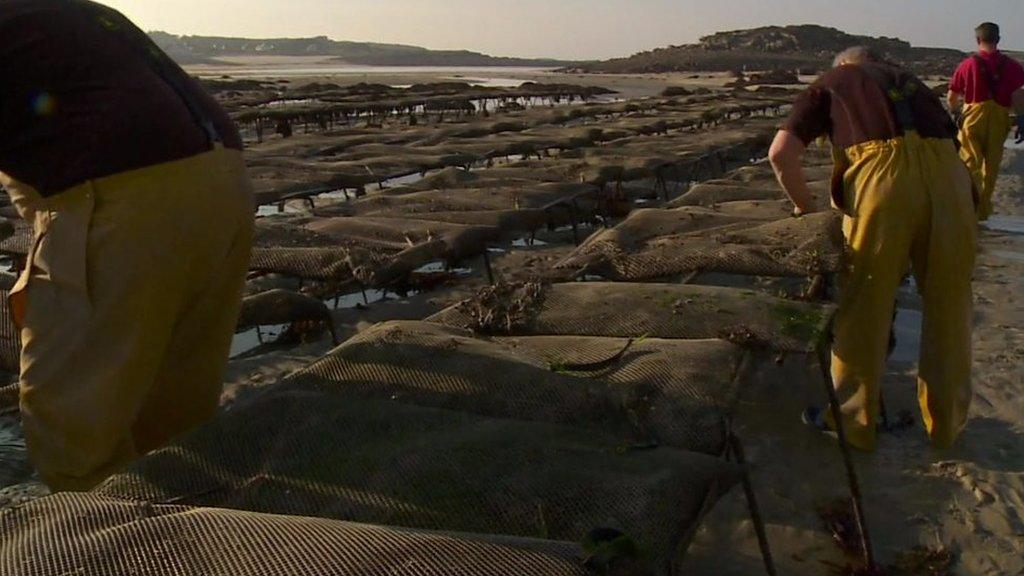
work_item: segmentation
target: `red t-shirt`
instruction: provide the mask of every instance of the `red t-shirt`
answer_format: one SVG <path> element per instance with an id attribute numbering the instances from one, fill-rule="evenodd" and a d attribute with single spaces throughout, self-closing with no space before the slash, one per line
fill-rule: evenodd
<path id="1" fill-rule="evenodd" d="M 1001 77 L 997 92 L 994 97 L 990 93 L 988 77 L 975 57 L 968 58 L 959 67 L 955 73 L 950 85 L 950 90 L 964 96 L 966 103 L 973 104 L 993 99 L 1001 105 L 1009 108 L 1012 104 L 1012 94 L 1024 86 L 1024 69 L 1019 62 L 999 52 L 979 52 L 978 54 L 993 75 L 999 73 Z"/>

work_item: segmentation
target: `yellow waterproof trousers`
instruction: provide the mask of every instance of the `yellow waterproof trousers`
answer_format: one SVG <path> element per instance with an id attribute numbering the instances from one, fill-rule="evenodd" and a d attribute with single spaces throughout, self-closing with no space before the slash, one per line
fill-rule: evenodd
<path id="1" fill-rule="evenodd" d="M 841 279 L 840 304 L 835 323 L 832 371 L 850 444 L 869 452 L 876 448 L 876 422 L 879 410 L 879 386 L 882 379 L 895 298 L 908 266 L 912 265 L 924 306 L 918 385 L 919 402 L 926 428 L 936 448 L 952 445 L 965 425 L 971 397 L 972 272 L 974 264 L 977 227 L 969 176 L 951 140 L 923 139 L 911 131 L 905 138 L 865 143 L 846 150 L 844 186 L 848 216 L 844 219 L 844 232 L 847 242 L 847 267 Z"/>
<path id="2" fill-rule="evenodd" d="M 961 146 L 961 157 L 970 170 L 979 194 L 978 218 L 983 221 L 989 218 L 993 211 L 992 201 L 1004 152 L 1005 144 L 1011 129 L 1010 110 L 990 100 L 984 103 L 965 105 L 960 136 Z"/>
<path id="3" fill-rule="evenodd" d="M 240 152 L 218 147 L 209 153 L 91 181 L 47 198 L 8 179 L 6 184 L 21 215 L 34 221 L 36 240 L 27 267 L 12 295 L 12 309 L 22 329 L 21 412 L 30 455 L 43 480 L 54 490 L 88 490 L 139 456 L 212 418 L 218 407 L 224 373 L 239 309 L 251 247 L 253 208 L 251 191 Z"/>

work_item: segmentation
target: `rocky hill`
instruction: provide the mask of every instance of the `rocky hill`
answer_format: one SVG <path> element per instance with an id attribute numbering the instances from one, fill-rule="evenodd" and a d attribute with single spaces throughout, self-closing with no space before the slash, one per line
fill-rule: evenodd
<path id="1" fill-rule="evenodd" d="M 588 72 L 622 73 L 758 70 L 799 70 L 805 73 L 816 73 L 829 67 L 834 56 L 843 49 L 855 45 L 867 45 L 877 50 L 887 58 L 907 66 L 921 74 L 950 74 L 965 54 L 957 50 L 914 47 L 901 39 L 851 35 L 836 29 L 813 25 L 774 26 L 738 31 L 722 32 L 701 38 L 698 44 L 674 46 L 639 53 L 630 57 L 582 65 L 576 68 Z"/>
<path id="2" fill-rule="evenodd" d="M 342 63 L 357 65 L 398 66 L 518 66 L 551 67 L 566 66 L 568 62 L 555 60 L 496 57 L 469 51 L 443 51 L 403 45 L 337 41 L 324 36 L 309 38 L 256 39 L 173 35 L 163 32 L 151 32 L 150 36 L 158 45 L 180 63 L 189 64 L 216 61 L 218 57 L 256 55 L 287 56 L 323 56 L 336 58 Z"/>

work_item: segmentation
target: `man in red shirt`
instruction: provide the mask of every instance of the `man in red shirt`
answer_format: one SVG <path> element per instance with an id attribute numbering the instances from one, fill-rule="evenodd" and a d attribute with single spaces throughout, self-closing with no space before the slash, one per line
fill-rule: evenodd
<path id="1" fill-rule="evenodd" d="M 992 213 L 992 198 L 998 176 L 1006 139 L 1011 127 L 1010 107 L 1017 110 L 1017 138 L 1024 139 L 1024 69 L 1018 62 L 999 51 L 1000 29 L 995 23 L 984 23 L 976 29 L 979 52 L 964 61 L 956 71 L 950 85 L 949 100 L 950 109 L 956 111 L 963 105 L 963 121 L 960 134 L 961 156 L 970 169 L 980 196 L 978 212 L 979 220 L 987 220 Z"/>

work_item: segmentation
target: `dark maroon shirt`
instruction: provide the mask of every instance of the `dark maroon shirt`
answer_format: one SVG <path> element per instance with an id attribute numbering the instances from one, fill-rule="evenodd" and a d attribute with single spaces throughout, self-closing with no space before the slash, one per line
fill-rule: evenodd
<path id="1" fill-rule="evenodd" d="M 894 106 L 879 84 L 863 67 L 871 66 L 888 78 L 890 85 L 902 88 L 909 83 L 918 84 L 910 101 L 913 111 L 915 128 L 921 137 L 929 138 L 956 139 L 956 126 L 935 93 L 908 72 L 888 65 L 866 64 L 839 66 L 824 75 L 798 97 L 790 116 L 782 128 L 798 136 L 806 145 L 821 136 L 828 135 L 835 146 L 841 149 L 870 141 L 892 139 L 903 135 L 904 131 L 897 120 Z"/>
<path id="2" fill-rule="evenodd" d="M 176 91 L 154 69 L 141 48 L 106 29 L 74 0 L 0 0 L 0 171 L 48 196 L 86 181 L 134 169 L 193 156 L 211 149 L 210 140 Z M 172 65 L 173 72 L 218 131 L 225 146 L 239 150 L 243 147 L 236 127 L 216 102 L 178 66 Z"/>

